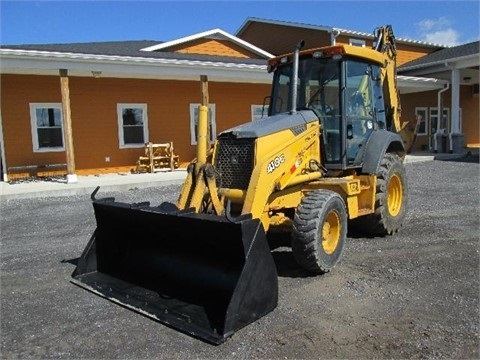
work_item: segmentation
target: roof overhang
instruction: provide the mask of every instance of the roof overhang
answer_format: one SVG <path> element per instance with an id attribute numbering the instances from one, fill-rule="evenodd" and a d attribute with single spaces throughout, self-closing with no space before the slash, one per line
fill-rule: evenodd
<path id="1" fill-rule="evenodd" d="M 114 78 L 162 79 L 169 80 L 192 80 L 197 81 L 200 75 L 207 75 L 210 81 L 226 82 L 271 84 L 272 74 L 267 73 L 266 65 L 203 61 L 167 59 L 86 54 L 9 49 L 0 49 L 0 74 L 40 75 L 59 75 L 59 69 L 67 69 L 70 76 L 90 77 L 95 76 Z M 402 94 L 442 89 L 448 81 L 436 79 L 407 76 L 398 76 L 398 85 Z"/>
<path id="2" fill-rule="evenodd" d="M 478 84 L 480 60 L 478 54 L 473 54 L 471 55 L 458 57 L 440 61 L 430 62 L 428 63 L 402 67 L 399 69 L 401 73 L 410 76 L 427 76 L 434 77 L 438 79 L 443 79 L 447 81 L 451 81 L 452 75 L 452 70 L 460 70 L 460 85 L 467 85 Z"/>
<path id="3" fill-rule="evenodd" d="M 188 60 L 157 58 L 102 55 L 11 49 L 0 49 L 0 74 L 7 74 L 58 75 L 59 69 L 68 69 L 70 76 L 83 76 L 89 77 L 93 76 L 92 72 L 101 72 L 102 77 L 158 79 L 183 80 L 198 80 L 199 75 L 207 75 L 210 81 L 227 82 L 270 83 L 272 75 L 267 73 L 267 65 L 263 65 L 247 63 Z"/>
<path id="4" fill-rule="evenodd" d="M 422 92 L 426 91 L 439 90 L 444 88 L 448 83 L 448 81 L 432 78 L 418 77 L 397 75 L 397 84 L 401 94 L 405 94 Z"/>
<path id="5" fill-rule="evenodd" d="M 439 70 L 444 71 L 446 67 L 451 68 L 462 69 L 472 67 L 477 67 L 480 65 L 480 61 L 479 54 L 470 55 L 432 62 L 424 64 L 415 65 L 409 66 L 402 66 L 400 70 L 403 72 L 413 73 L 411 72 L 426 73 L 433 73 Z"/>

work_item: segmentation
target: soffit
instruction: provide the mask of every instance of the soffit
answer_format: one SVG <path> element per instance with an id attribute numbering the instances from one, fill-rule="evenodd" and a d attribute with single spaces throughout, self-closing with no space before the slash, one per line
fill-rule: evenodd
<path id="1" fill-rule="evenodd" d="M 397 75 L 397 85 L 401 95 L 429 91 L 438 90 L 443 89 L 448 82 L 441 79 L 432 78 L 428 78 L 408 76 Z"/>

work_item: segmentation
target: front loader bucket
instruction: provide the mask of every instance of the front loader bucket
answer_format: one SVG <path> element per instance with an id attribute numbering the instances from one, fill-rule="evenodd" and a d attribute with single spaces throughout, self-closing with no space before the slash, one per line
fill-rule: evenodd
<path id="1" fill-rule="evenodd" d="M 276 268 L 267 243 L 263 227 L 258 220 L 249 219 L 232 222 L 223 217 L 182 211 L 167 213 L 148 204 L 128 204 L 105 200 L 97 200 L 93 203 L 97 224 L 97 228 L 84 251 L 72 276 L 72 282 L 111 300 L 186 333 L 214 344 L 220 344 L 239 329 L 265 315 L 277 306 L 278 292 L 278 282 Z"/>

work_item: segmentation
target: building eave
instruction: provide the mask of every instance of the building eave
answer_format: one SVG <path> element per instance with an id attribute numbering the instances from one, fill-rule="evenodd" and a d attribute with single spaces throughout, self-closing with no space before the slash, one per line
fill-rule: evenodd
<path id="1" fill-rule="evenodd" d="M 424 47 L 428 47 L 437 49 L 442 48 L 447 48 L 451 46 L 441 44 L 428 42 L 417 40 L 396 37 L 395 40 L 398 43 L 421 46 Z M 376 39 L 373 33 L 369 33 L 339 28 L 334 27 L 333 29 L 336 33 L 344 35 L 350 35 L 358 37 L 366 38 L 372 40 Z"/>
<path id="2" fill-rule="evenodd" d="M 434 78 L 419 77 L 398 75 L 397 80 L 398 85 L 401 94 L 405 94 L 437 90 L 443 89 L 448 83 L 448 81 Z"/>
<path id="3" fill-rule="evenodd" d="M 101 77 L 184 80 L 198 80 L 199 75 L 207 75 L 211 81 L 226 82 L 239 82 L 271 84 L 272 74 L 267 73 L 266 65 L 190 60 L 120 56 L 71 53 L 13 49 L 0 49 L 0 74 L 9 74 L 50 75 L 58 75 L 59 69 L 68 69 L 70 76 L 92 77 L 94 72 L 101 72 Z M 428 91 L 443 88 L 447 82 L 443 80 L 422 77 L 404 76 L 398 75 L 398 82 L 402 93 Z"/>
<path id="4" fill-rule="evenodd" d="M 199 75 L 208 75 L 212 81 L 227 81 L 261 83 L 270 83 L 272 75 L 267 73 L 267 66 L 263 65 L 221 61 L 217 62 L 213 61 L 185 60 L 175 59 L 105 55 L 56 52 L 12 49 L 0 49 L 0 73 L 51 75 L 58 74 L 58 69 L 68 69 L 71 76 L 92 76 L 92 71 L 102 72 L 102 77 L 122 77 L 189 80 L 193 79 L 197 80 Z"/>

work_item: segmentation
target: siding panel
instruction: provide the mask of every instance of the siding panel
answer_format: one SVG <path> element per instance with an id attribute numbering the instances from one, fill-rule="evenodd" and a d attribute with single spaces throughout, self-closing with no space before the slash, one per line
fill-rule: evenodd
<path id="1" fill-rule="evenodd" d="M 149 140 L 153 142 L 174 141 L 175 152 L 180 156 L 181 162 L 187 163 L 195 157 L 195 146 L 190 145 L 190 120 L 189 103 L 201 103 L 201 82 L 102 78 L 70 77 L 70 94 L 76 168 L 78 174 L 109 172 L 133 169 L 139 156 L 144 152 L 143 148 L 119 149 L 117 114 L 117 103 L 147 103 Z M 29 106 L 29 102 L 61 102 L 59 77 L 51 76 L 2 75 L 2 118 L 4 131 L 7 166 L 40 165 L 66 162 L 65 152 L 53 153 L 34 153 L 32 147 Z M 210 103 L 216 103 L 216 116 L 217 132 L 238 124 L 250 121 L 251 104 L 262 104 L 264 97 L 269 95 L 269 85 L 249 84 L 234 84 L 209 82 Z M 105 162 L 105 157 L 110 157 L 110 162 Z"/>
<path id="2" fill-rule="evenodd" d="M 201 54 L 210 55 L 226 56 L 242 58 L 262 58 L 258 55 L 253 53 L 242 47 L 235 44 L 230 41 L 215 40 L 209 39 L 200 39 L 188 43 L 179 45 L 168 50 L 176 52 L 183 53 Z"/>

